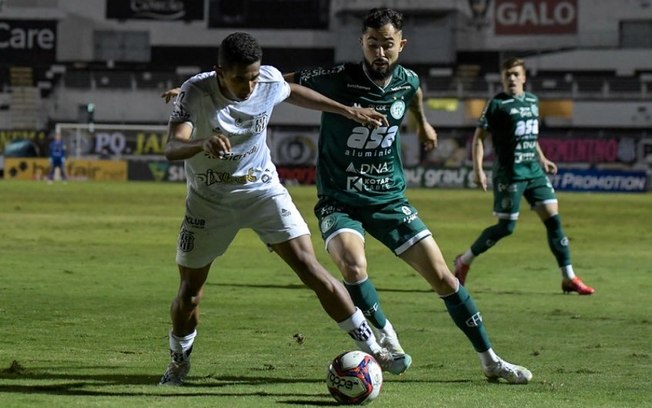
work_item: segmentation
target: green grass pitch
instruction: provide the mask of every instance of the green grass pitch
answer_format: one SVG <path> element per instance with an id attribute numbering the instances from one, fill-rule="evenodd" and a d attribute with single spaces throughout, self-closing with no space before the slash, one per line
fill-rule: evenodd
<path id="1" fill-rule="evenodd" d="M 242 231 L 226 255 L 213 266 L 202 305 L 202 319 L 193 356 L 193 367 L 186 387 L 164 388 L 155 386 L 168 361 L 169 304 L 179 283 L 174 259 L 176 236 L 184 206 L 185 186 L 180 184 L 128 183 L 56 183 L 0 181 L 0 407 L 234 407 L 335 406 L 325 387 L 325 371 L 331 358 L 354 345 L 323 312 L 314 296 L 275 255 L 269 253 L 252 231 Z M 367 241 L 369 269 L 382 297 L 383 307 L 401 335 L 402 344 L 414 359 L 413 367 L 403 376 L 388 375 L 374 407 L 650 407 L 652 354 L 652 194 L 639 195 L 560 193 L 560 212 L 569 239 L 576 272 L 598 291 L 592 296 L 562 295 L 557 267 L 547 247 L 544 228 L 533 213 L 524 209 L 515 232 L 474 263 L 467 285 L 482 313 L 496 351 L 508 360 L 528 366 L 535 376 L 527 386 L 488 383 L 483 377 L 475 352 L 447 315 L 443 303 L 429 290 L 424 280 L 371 238 Z M 407 193 L 433 232 L 450 266 L 455 254 L 467 248 L 483 228 L 493 223 L 490 192 L 416 189 Z M 333 274 L 339 275 L 323 248 L 311 209 L 316 199 L 314 187 L 294 187 L 289 189 L 310 225 L 318 257 Z"/>

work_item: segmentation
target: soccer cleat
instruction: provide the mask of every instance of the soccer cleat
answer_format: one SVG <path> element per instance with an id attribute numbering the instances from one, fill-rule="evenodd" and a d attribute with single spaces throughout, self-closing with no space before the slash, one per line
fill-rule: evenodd
<path id="1" fill-rule="evenodd" d="M 464 285 L 467 275 L 470 269 L 470 265 L 464 263 L 461 258 L 462 254 L 457 255 L 454 261 L 454 274 L 459 280 L 460 284 Z"/>
<path id="2" fill-rule="evenodd" d="M 171 351 L 171 357 L 172 359 L 168 366 L 159 383 L 159 385 L 166 386 L 181 386 L 190 369 L 191 365 L 189 356 L 186 356 L 182 353 L 176 353 Z"/>
<path id="3" fill-rule="evenodd" d="M 372 330 L 373 330 L 380 346 L 387 349 L 393 356 L 397 356 L 405 354 L 404 350 L 400 344 L 398 337 L 398 335 L 388 319 L 384 328 L 378 329 L 372 326 Z"/>
<path id="4" fill-rule="evenodd" d="M 532 378 L 532 373 L 524 367 L 509 363 L 501 359 L 495 364 L 483 368 L 484 373 L 488 380 L 493 381 L 497 381 L 501 378 L 512 384 L 527 384 Z"/>
<path id="5" fill-rule="evenodd" d="M 399 375 L 405 372 L 410 366 L 412 361 L 411 356 L 407 354 L 397 355 L 392 355 L 387 349 L 383 348 L 380 351 L 373 354 L 374 357 L 384 371 L 387 371 L 395 375 Z"/>
<path id="6" fill-rule="evenodd" d="M 379 330 L 379 340 L 378 342 L 380 346 L 385 348 L 394 356 L 398 356 L 406 354 L 404 350 L 400 344 L 397 336 L 395 332 L 393 333 L 385 333 L 383 330 Z"/>
<path id="7" fill-rule="evenodd" d="M 580 278 L 576 276 L 572 279 L 563 278 L 561 285 L 562 291 L 565 293 L 576 292 L 580 295 L 590 295 L 594 293 L 595 289 L 584 284 Z"/>

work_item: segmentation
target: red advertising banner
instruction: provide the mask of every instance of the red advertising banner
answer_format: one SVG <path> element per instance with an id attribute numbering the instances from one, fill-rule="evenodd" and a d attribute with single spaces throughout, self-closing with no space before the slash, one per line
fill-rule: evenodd
<path id="1" fill-rule="evenodd" d="M 495 34 L 500 35 L 564 34 L 572 34 L 577 33 L 578 7 L 577 0 L 496 0 L 494 12 Z"/>

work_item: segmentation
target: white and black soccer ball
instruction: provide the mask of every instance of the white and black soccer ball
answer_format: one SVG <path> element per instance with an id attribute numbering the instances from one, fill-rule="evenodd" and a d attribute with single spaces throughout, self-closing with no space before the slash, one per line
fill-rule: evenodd
<path id="1" fill-rule="evenodd" d="M 382 369 L 373 356 L 361 351 L 349 351 L 341 354 L 334 358 L 329 366 L 326 380 L 328 389 L 331 395 L 339 402 L 343 404 L 354 405 L 363 405 L 369 403 L 378 397 L 383 383 Z"/>

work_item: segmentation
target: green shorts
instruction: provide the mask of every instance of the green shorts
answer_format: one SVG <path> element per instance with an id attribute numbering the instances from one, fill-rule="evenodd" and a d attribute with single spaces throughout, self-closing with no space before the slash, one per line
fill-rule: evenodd
<path id="1" fill-rule="evenodd" d="M 432 235 L 427 227 L 419 217 L 416 209 L 405 198 L 381 205 L 361 207 L 350 206 L 326 197 L 320 199 L 315 208 L 315 214 L 318 218 L 321 235 L 325 242 L 326 251 L 331 239 L 342 232 L 350 232 L 358 234 L 364 242 L 365 231 L 382 243 L 397 255 L 399 255 L 424 238 Z"/>
<path id="2" fill-rule="evenodd" d="M 533 179 L 508 182 L 505 178 L 498 177 L 493 180 L 494 204 L 494 215 L 501 219 L 506 219 L 515 220 L 519 217 L 521 196 L 525 198 L 532 208 L 542 205 L 557 202 L 557 200 L 554 189 L 548 178 L 544 176 Z"/>

